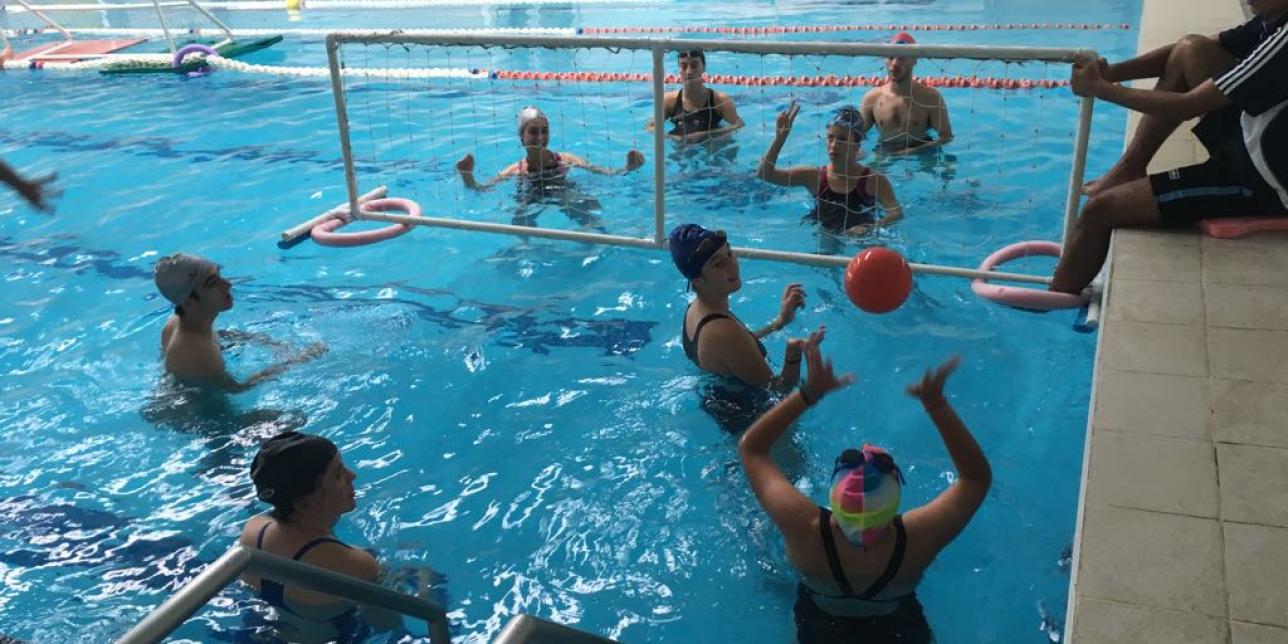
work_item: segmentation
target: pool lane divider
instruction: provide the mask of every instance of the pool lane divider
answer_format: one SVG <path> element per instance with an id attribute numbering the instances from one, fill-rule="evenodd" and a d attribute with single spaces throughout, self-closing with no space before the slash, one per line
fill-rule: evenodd
<path id="1" fill-rule="evenodd" d="M 400 9 L 427 8 L 481 8 L 515 6 L 647 5 L 670 5 L 669 0 L 301 0 L 295 3 L 289 3 L 284 0 L 216 0 L 201 3 L 202 7 L 212 10 L 241 11 L 330 10 Z M 0 5 L 3 9 L 0 13 L 25 13 L 29 12 L 151 10 L 155 10 L 157 6 L 150 2 L 128 3 L 86 3 L 29 5 L 29 7 Z M 192 6 L 185 2 L 171 2 L 158 2 L 160 8 L 186 8 Z"/>
<path id="2" fill-rule="evenodd" d="M 453 68 L 369 68 L 347 67 L 341 70 L 342 76 L 394 81 L 413 79 L 447 78 L 568 83 L 578 82 L 589 83 L 648 82 L 651 75 L 643 73 L 591 72 L 539 72 Z M 817 87 L 874 87 L 886 83 L 886 77 L 881 75 L 753 76 L 722 75 L 706 75 L 706 82 L 721 85 L 742 86 Z M 921 82 L 932 87 L 1007 90 L 1029 90 L 1068 87 L 1068 80 L 1040 79 L 1025 79 L 955 75 L 916 77 Z M 64 64 L 45 63 L 31 65 L 31 69 L 67 71 L 98 71 L 105 74 L 130 73 L 136 71 L 150 71 L 171 64 L 170 55 L 137 55 L 123 59 L 103 59 Z M 199 64 L 213 68 L 249 74 L 323 78 L 331 75 L 327 67 L 300 67 L 252 64 L 218 56 L 201 58 Z M 679 84 L 679 76 L 671 74 L 664 79 L 667 84 Z M 185 68 L 164 71 L 192 71 Z"/>
<path id="3" fill-rule="evenodd" d="M 706 26 L 683 26 L 661 27 L 648 26 L 555 28 L 467 28 L 445 29 L 401 29 L 402 34 L 424 36 L 453 35 L 539 35 L 562 36 L 647 33 L 711 33 L 741 35 L 758 35 L 871 31 L 990 31 L 1013 30 L 1096 30 L 1131 29 L 1129 24 L 1118 25 L 1089 23 L 1011 23 L 1007 24 L 925 24 L 921 25 L 881 24 L 824 25 L 820 26 L 790 25 L 758 27 Z M 333 29 L 311 28 L 261 29 L 231 29 L 235 37 L 265 36 L 278 34 L 305 37 L 324 37 L 331 33 L 362 36 L 391 33 L 392 29 Z M 149 37 L 165 35 L 163 30 L 154 28 L 91 28 L 67 28 L 68 32 L 81 35 L 110 36 L 128 35 Z M 6 36 L 14 37 L 58 32 L 48 28 L 21 28 L 2 31 Z M 223 31 L 212 28 L 189 28 L 185 32 L 190 35 L 223 35 Z"/>

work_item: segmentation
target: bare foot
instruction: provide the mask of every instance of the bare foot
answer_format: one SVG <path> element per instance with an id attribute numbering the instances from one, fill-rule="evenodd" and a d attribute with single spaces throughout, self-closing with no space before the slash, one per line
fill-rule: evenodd
<path id="1" fill-rule="evenodd" d="M 1083 194 L 1090 197 L 1127 182 L 1145 177 L 1145 172 L 1126 169 L 1121 164 L 1117 164 L 1099 178 L 1085 183 L 1082 190 Z"/>

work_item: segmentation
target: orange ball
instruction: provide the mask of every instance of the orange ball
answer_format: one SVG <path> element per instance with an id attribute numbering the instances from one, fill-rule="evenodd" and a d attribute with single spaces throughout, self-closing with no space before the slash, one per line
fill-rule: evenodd
<path id="1" fill-rule="evenodd" d="M 871 313 L 886 313 L 897 309 L 908 297 L 912 288 L 912 272 L 906 260 L 896 251 L 881 246 L 860 251 L 849 263 L 845 275 L 845 289 L 852 302 L 861 310 Z"/>

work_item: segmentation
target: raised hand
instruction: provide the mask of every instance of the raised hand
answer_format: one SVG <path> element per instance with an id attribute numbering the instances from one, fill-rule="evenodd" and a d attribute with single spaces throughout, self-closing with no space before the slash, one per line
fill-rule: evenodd
<path id="1" fill-rule="evenodd" d="M 467 154 L 456 163 L 456 169 L 461 173 L 472 173 L 475 166 L 475 161 L 472 154 Z"/>
<path id="2" fill-rule="evenodd" d="M 627 154 L 625 169 L 626 172 L 634 171 L 643 165 L 645 161 L 644 155 L 639 150 L 630 150 Z"/>
<path id="3" fill-rule="evenodd" d="M 947 378 L 953 373 L 960 363 L 959 355 L 954 355 L 933 369 L 927 369 L 920 381 L 909 385 L 906 390 L 909 395 L 918 398 L 927 406 L 944 401 L 943 388 Z"/>
<path id="4" fill-rule="evenodd" d="M 806 380 L 802 388 L 809 402 L 816 402 L 829 392 L 847 386 L 855 381 L 855 376 L 851 373 L 835 374 L 831 361 L 823 356 L 819 347 L 824 329 L 820 330 L 812 334 L 804 349 L 804 356 L 808 372 Z"/>
<path id="5" fill-rule="evenodd" d="M 15 186 L 20 195 L 25 199 L 35 208 L 43 212 L 50 213 L 54 210 L 48 201 L 62 194 L 61 190 L 49 186 L 56 178 L 56 173 L 50 173 L 45 175 L 23 181 Z"/>
<path id="6" fill-rule="evenodd" d="M 782 295 L 780 307 L 780 311 L 778 315 L 778 327 L 780 328 L 788 324 L 794 320 L 797 310 L 803 308 L 805 303 L 806 295 L 805 291 L 800 283 L 791 283 L 786 286 Z"/>
<path id="7" fill-rule="evenodd" d="M 788 108 L 779 114 L 776 121 L 776 138 L 781 140 L 786 139 L 790 133 L 796 117 L 800 109 L 800 105 L 793 100 Z"/>

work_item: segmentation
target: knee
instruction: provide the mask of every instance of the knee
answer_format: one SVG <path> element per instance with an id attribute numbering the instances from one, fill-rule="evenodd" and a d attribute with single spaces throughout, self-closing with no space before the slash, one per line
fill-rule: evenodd
<path id="1" fill-rule="evenodd" d="M 1115 199 L 1113 195 L 1099 194 L 1090 198 L 1086 204 L 1077 222 L 1078 227 L 1087 231 L 1107 231 L 1117 225 L 1115 214 L 1116 212 Z"/>
<path id="2" fill-rule="evenodd" d="M 1203 34 L 1188 34 L 1177 41 L 1173 48 L 1172 57 L 1191 58 L 1197 57 L 1202 58 L 1210 57 L 1217 52 L 1224 51 L 1217 40 Z"/>

